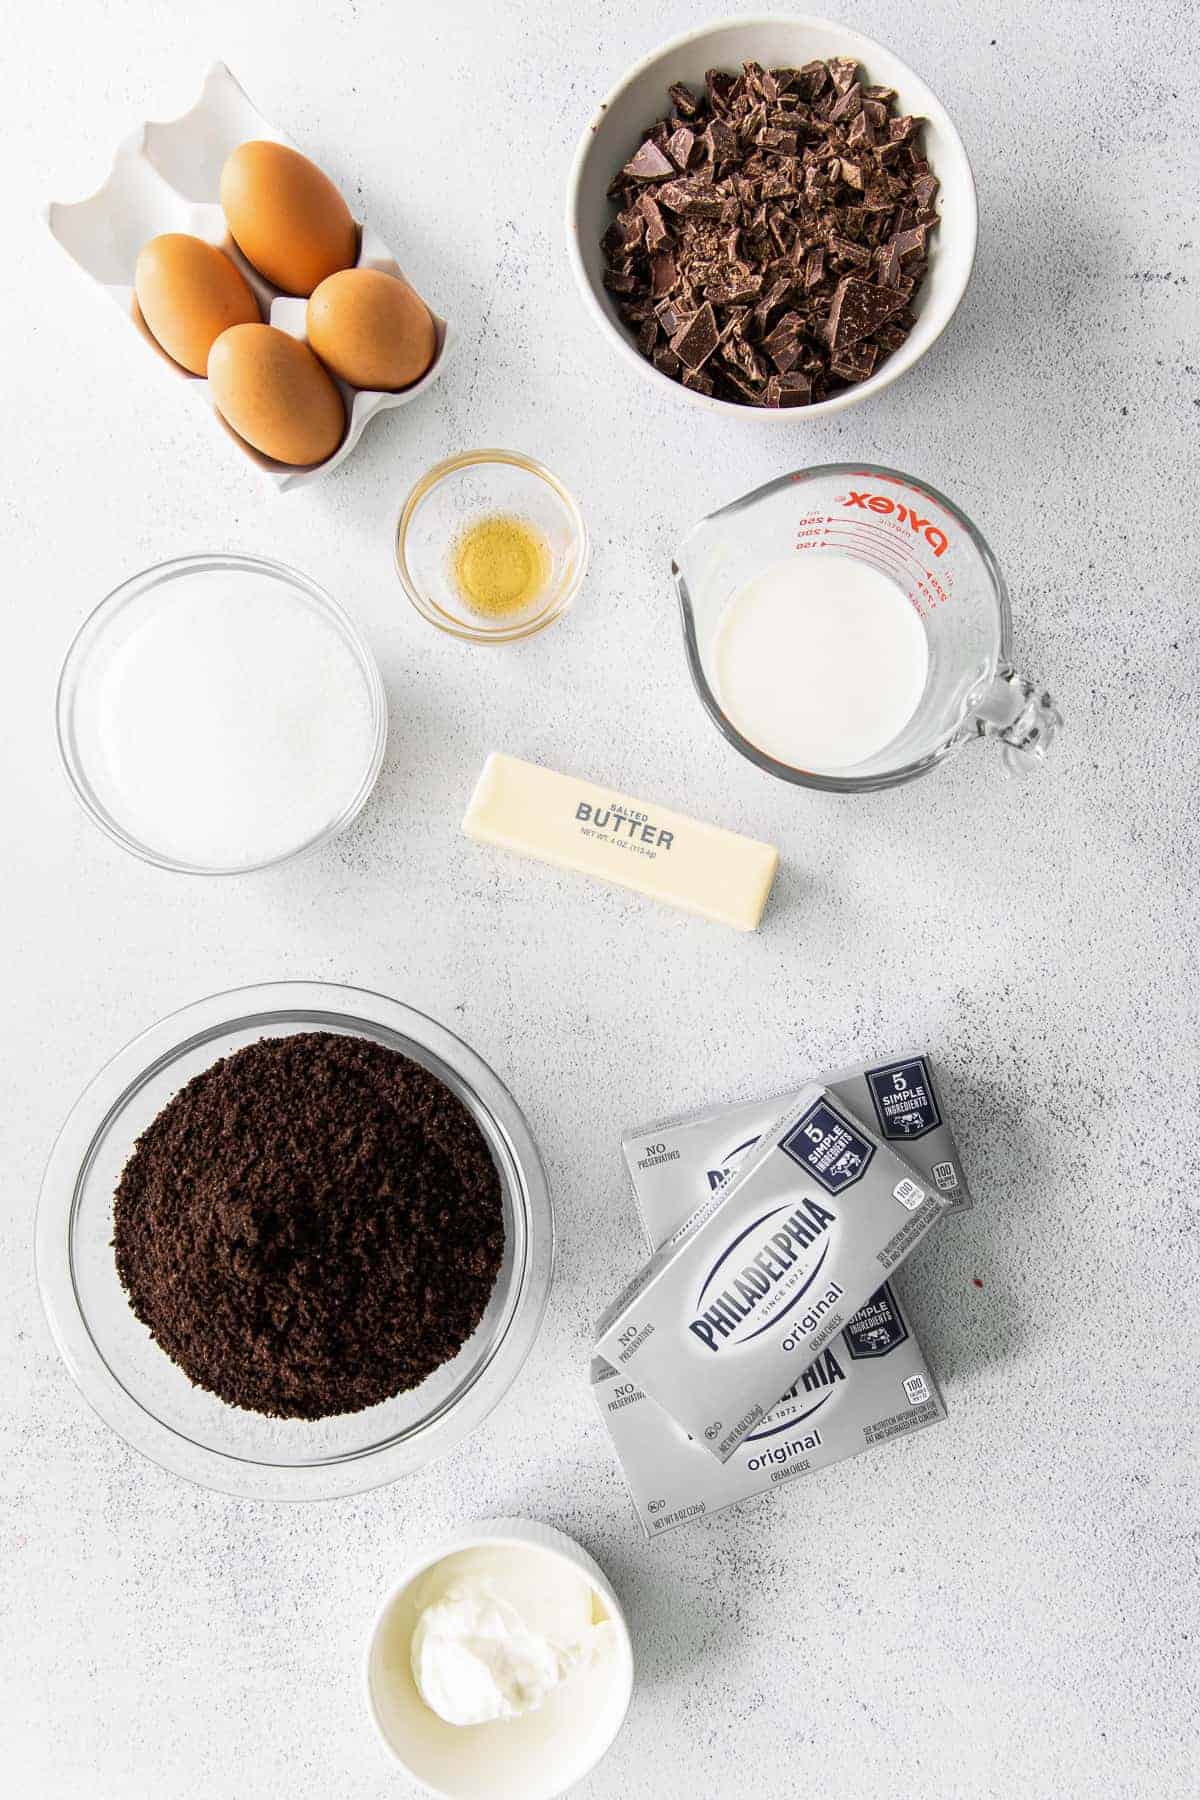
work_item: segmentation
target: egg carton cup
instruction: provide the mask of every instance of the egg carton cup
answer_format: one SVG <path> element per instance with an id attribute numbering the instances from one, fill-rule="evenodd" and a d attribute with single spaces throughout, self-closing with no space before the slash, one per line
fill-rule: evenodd
<path id="1" fill-rule="evenodd" d="M 248 139 L 266 139 L 299 151 L 300 147 L 263 117 L 225 64 L 217 61 L 208 72 L 199 99 L 191 109 L 170 122 L 144 122 L 118 146 L 108 179 L 91 197 L 77 203 L 50 203 L 44 214 L 54 238 L 95 286 L 107 293 L 173 376 L 192 388 L 222 432 L 281 491 L 301 487 L 331 472 L 352 452 L 368 422 L 378 413 L 411 403 L 440 376 L 452 346 L 451 328 L 432 308 L 437 346 L 432 366 L 418 382 L 399 392 L 359 390 L 337 380 L 346 407 L 347 429 L 339 448 L 319 466 L 295 468 L 262 455 L 227 426 L 211 400 L 208 381 L 183 369 L 161 349 L 141 318 L 134 291 L 134 270 L 139 251 L 152 238 L 164 232 L 187 232 L 223 250 L 241 271 L 258 299 L 264 320 L 305 342 L 307 300 L 280 293 L 247 262 L 232 240 L 218 197 L 220 173 L 229 154 Z M 365 223 L 359 222 L 358 266 L 407 278 L 390 249 Z"/>

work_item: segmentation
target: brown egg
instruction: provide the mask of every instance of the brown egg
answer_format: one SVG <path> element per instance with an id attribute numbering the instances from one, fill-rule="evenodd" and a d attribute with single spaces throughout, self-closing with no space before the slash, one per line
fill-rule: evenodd
<path id="1" fill-rule="evenodd" d="M 210 351 L 207 371 L 212 398 L 224 420 L 244 439 L 263 454 L 285 464 L 304 467 L 325 461 L 337 448 L 345 432 L 345 411 L 339 389 L 306 344 L 267 324 L 240 324 L 223 332 Z"/>
<path id="2" fill-rule="evenodd" d="M 190 234 L 168 233 L 153 238 L 142 248 L 136 262 L 134 284 L 140 314 L 153 337 L 172 359 L 196 376 L 205 374 L 209 351 L 216 338 L 229 326 L 260 321 L 261 315 L 257 300 L 239 269 L 224 252 Z"/>
<path id="3" fill-rule="evenodd" d="M 357 253 L 357 233 L 351 214 L 337 188 L 317 166 L 292 149 L 272 142 L 256 140 L 243 143 L 227 158 L 220 177 L 220 201 L 236 244 L 256 270 L 285 293 L 307 297 L 328 274 L 353 266 Z"/>
<path id="4" fill-rule="evenodd" d="M 308 341 L 333 374 L 358 389 L 393 391 L 412 385 L 428 371 L 437 349 L 433 318 L 423 301 L 402 278 L 371 269 L 350 269 L 328 276 L 309 298 L 306 316 Z"/>

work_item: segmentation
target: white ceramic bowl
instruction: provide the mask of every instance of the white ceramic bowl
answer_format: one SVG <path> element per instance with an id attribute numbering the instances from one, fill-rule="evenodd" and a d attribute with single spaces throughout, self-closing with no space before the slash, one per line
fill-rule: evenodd
<path id="1" fill-rule="evenodd" d="M 440 1800 L 508 1800 L 519 1793 L 521 1800 L 555 1800 L 587 1775 L 607 1752 L 624 1722 L 633 1690 L 633 1650 L 623 1608 L 607 1577 L 586 1551 L 563 1533 L 542 1524 L 517 1518 L 472 1523 L 425 1551 L 406 1570 L 379 1610 L 369 1639 L 365 1671 L 368 1710 L 385 1747 L 409 1775 Z M 438 1720 L 421 1701 L 409 1668 L 409 1643 L 417 1615 L 412 1595 L 415 1584 L 438 1563 L 454 1553 L 486 1546 L 507 1546 L 534 1551 L 565 1563 L 589 1583 L 617 1637 L 611 1683 L 588 1715 L 574 1716 L 571 1731 L 558 1731 L 549 1739 L 525 1727 L 536 1715 L 492 1725 L 458 1728 Z"/>
<path id="2" fill-rule="evenodd" d="M 705 26 L 675 38 L 636 65 L 600 105 L 581 138 L 569 178 L 566 224 L 568 255 L 588 312 L 623 359 L 661 389 L 668 389 L 689 406 L 783 424 L 837 413 L 872 397 L 912 368 L 946 328 L 966 290 L 973 266 L 977 236 L 977 205 L 972 173 L 961 139 L 944 107 L 925 83 L 890 50 L 837 22 L 799 15 L 730 20 Z M 913 304 L 918 322 L 903 345 L 868 379 L 815 404 L 798 408 L 764 409 L 698 394 L 660 372 L 640 354 L 603 282 L 604 259 L 599 243 L 614 214 L 605 192 L 612 178 L 639 146 L 645 127 L 666 113 L 668 85 L 680 80 L 699 90 L 709 67 L 735 70 L 751 59 L 770 67 L 799 67 L 812 59 L 852 55 L 864 67 L 871 82 L 897 89 L 899 111 L 925 117 L 923 146 L 939 182 L 939 225 L 931 237 L 928 274 Z"/>

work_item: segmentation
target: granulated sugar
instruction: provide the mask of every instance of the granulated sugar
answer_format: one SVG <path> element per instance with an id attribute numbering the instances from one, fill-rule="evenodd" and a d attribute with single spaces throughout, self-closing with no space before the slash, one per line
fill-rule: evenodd
<path id="1" fill-rule="evenodd" d="M 153 606 L 139 606 L 112 630 L 78 716 L 80 748 L 96 797 L 123 829 L 161 858 L 203 868 L 234 870 L 267 863 L 305 845 L 336 821 L 356 794 L 371 762 L 373 743 L 370 690 L 356 656 L 335 623 L 267 573 L 254 577 L 214 568 L 164 590 Z"/>

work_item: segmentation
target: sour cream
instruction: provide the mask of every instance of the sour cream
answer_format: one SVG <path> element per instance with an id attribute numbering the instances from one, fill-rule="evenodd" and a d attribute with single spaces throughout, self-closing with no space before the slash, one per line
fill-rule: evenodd
<path id="1" fill-rule="evenodd" d="M 411 1669 L 420 1697 L 431 1710 L 452 1726 L 475 1726 L 519 1717 L 540 1710 L 557 1690 L 604 1657 L 612 1627 L 594 1621 L 594 1591 L 581 1573 L 554 1559 L 518 1548 L 496 1546 L 445 1559 L 426 1586 L 411 1640 Z"/>

